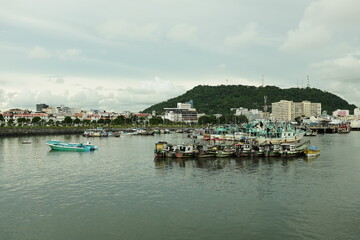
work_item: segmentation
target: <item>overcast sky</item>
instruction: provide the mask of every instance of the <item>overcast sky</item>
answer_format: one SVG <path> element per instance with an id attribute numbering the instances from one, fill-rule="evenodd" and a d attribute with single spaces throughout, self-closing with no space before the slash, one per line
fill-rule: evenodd
<path id="1" fill-rule="evenodd" d="M 111 111 L 140 111 L 154 104 L 182 94 L 197 85 L 238 84 L 260 86 L 263 80 L 265 85 L 272 85 L 284 88 L 307 86 L 309 77 L 310 86 L 334 93 L 360 107 L 360 0 L 165 0 L 138 0 L 134 1 L 112 0 L 0 0 L 0 109 L 5 110 L 16 107 L 34 110 L 37 103 L 46 103 L 53 106 L 63 105 L 85 109 L 99 109 Z"/>

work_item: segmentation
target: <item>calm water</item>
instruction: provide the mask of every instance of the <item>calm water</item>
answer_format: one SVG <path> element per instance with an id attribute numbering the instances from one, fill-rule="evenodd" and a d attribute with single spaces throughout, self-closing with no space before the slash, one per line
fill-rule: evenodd
<path id="1" fill-rule="evenodd" d="M 321 148 L 321 155 L 312 161 L 301 158 L 286 160 L 280 158 L 268 159 L 248 159 L 188 160 L 184 162 L 172 160 L 155 162 L 153 156 L 154 143 L 160 140 L 176 143 L 187 141 L 186 135 L 176 134 L 152 136 L 124 136 L 117 138 L 89 139 L 100 147 L 98 151 L 87 153 L 57 152 L 50 151 L 45 142 L 52 139 L 74 142 L 88 141 L 81 136 L 58 136 L 22 138 L 0 138 L 0 239 L 13 240 L 58 240 L 141 239 L 292 239 L 357 239 L 360 235 L 360 132 L 352 132 L 348 134 L 328 134 L 310 138 L 313 144 Z M 22 144 L 22 140 L 31 140 L 32 144 Z"/>

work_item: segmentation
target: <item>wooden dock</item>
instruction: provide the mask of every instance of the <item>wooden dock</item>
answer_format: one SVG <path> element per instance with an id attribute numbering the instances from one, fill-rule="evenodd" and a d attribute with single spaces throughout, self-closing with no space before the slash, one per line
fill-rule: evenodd
<path id="1" fill-rule="evenodd" d="M 310 127 L 311 130 L 316 132 L 319 133 L 338 133 L 338 127 L 336 126 L 314 126 Z"/>

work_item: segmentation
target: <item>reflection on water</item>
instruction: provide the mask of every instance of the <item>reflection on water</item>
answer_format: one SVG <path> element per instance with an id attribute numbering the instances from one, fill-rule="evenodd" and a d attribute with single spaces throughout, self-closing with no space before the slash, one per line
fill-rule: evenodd
<path id="1" fill-rule="evenodd" d="M 262 158 L 159 158 L 155 157 L 154 162 L 156 169 L 162 169 L 166 168 L 170 169 L 175 167 L 186 168 L 201 168 L 216 171 L 216 170 L 231 169 L 241 169 L 250 173 L 255 173 L 257 168 L 268 168 L 274 165 L 280 164 L 282 167 L 287 168 L 289 164 L 294 161 L 312 161 L 316 160 L 320 156 L 309 158 L 305 157 L 287 158 L 278 158 L 274 157 Z"/>

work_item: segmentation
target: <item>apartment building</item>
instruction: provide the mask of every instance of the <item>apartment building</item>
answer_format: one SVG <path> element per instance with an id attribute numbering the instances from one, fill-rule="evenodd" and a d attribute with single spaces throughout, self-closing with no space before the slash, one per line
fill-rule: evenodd
<path id="1" fill-rule="evenodd" d="M 273 118 L 279 121 L 293 121 L 296 119 L 294 118 L 305 116 L 303 117 L 317 116 L 321 115 L 321 103 L 313 103 L 309 101 L 297 102 L 289 101 L 285 100 L 281 100 L 281 101 L 273 103 L 272 104 L 272 118 Z"/>

